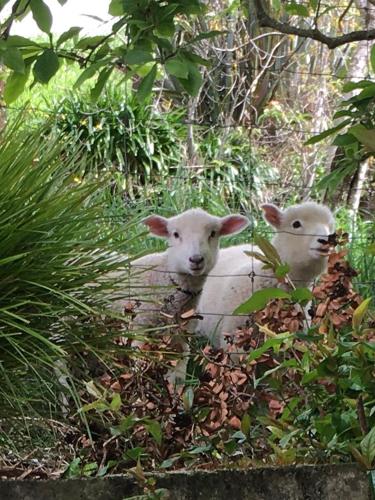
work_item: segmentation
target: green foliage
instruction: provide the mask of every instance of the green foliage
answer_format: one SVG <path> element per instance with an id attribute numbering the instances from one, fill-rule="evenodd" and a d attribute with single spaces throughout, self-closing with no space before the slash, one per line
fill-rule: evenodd
<path id="1" fill-rule="evenodd" d="M 199 67 L 208 63 L 194 51 L 194 44 L 205 38 L 217 37 L 218 31 L 210 31 L 195 38 L 178 36 L 183 26 L 181 19 L 191 20 L 194 16 L 204 14 L 206 7 L 200 0 L 188 2 L 181 0 L 168 1 L 161 3 L 155 0 L 135 1 L 112 0 L 109 4 L 109 13 L 117 19 L 109 36 L 100 36 L 80 37 L 80 27 L 71 27 L 55 41 L 51 32 L 53 18 L 49 8 L 43 0 L 31 0 L 25 7 L 22 2 L 13 2 L 14 10 L 13 14 L 16 19 L 26 15 L 30 10 L 40 30 L 49 36 L 48 42 L 37 43 L 22 37 L 8 36 L 7 29 L 2 29 L 3 37 L 0 41 L 3 62 L 13 71 L 9 76 L 7 81 L 8 91 L 5 98 L 7 104 L 13 102 L 23 90 L 18 86 L 18 92 L 14 91 L 17 81 L 16 74 L 27 74 L 26 85 L 31 68 L 37 82 L 45 84 L 59 71 L 59 60 L 74 61 L 78 62 L 82 71 L 76 83 L 77 88 L 88 78 L 97 77 L 91 94 L 92 100 L 98 99 L 112 70 L 117 68 L 126 72 L 125 80 L 138 76 L 144 76 L 138 88 L 138 98 L 141 103 L 150 95 L 159 69 L 166 65 L 168 73 L 174 76 L 182 89 L 186 90 L 190 95 L 197 95 L 202 83 Z M 147 64 L 153 62 L 152 66 L 148 68 Z M 180 71 L 183 66 L 187 71 Z"/>
<path id="2" fill-rule="evenodd" d="M 207 179 L 207 188 L 212 192 L 221 192 L 222 196 L 231 200 L 232 206 L 240 206 L 247 210 L 253 209 L 251 191 L 260 192 L 267 184 L 277 178 L 277 169 L 266 162 L 255 153 L 245 131 L 241 129 L 230 131 L 218 129 L 204 134 L 198 144 L 198 150 L 203 159 L 204 170 L 198 177 Z M 199 129 L 196 134 L 199 136 Z"/>
<path id="3" fill-rule="evenodd" d="M 247 314 L 263 309 L 267 304 L 271 300 L 277 298 L 290 298 L 290 294 L 280 289 L 276 288 L 268 288 L 263 290 L 259 290 L 253 293 L 249 299 L 235 309 L 234 314 Z"/>
<path id="4" fill-rule="evenodd" d="M 375 83 L 369 80 L 362 80 L 358 82 L 348 82 L 343 87 L 344 92 L 360 91 L 348 99 L 342 101 L 340 105 L 342 109 L 335 113 L 334 119 L 343 119 L 339 124 L 309 139 L 305 144 L 310 145 L 314 144 L 328 137 L 334 136 L 333 145 L 340 147 L 343 153 L 343 158 L 341 159 L 337 168 L 322 178 L 318 184 L 318 189 L 326 189 L 330 192 L 334 192 L 337 187 L 349 174 L 353 174 L 358 168 L 360 163 L 374 154 L 375 148 Z M 344 133 L 335 134 L 344 129 Z"/>
<path id="5" fill-rule="evenodd" d="M 130 192 L 132 184 L 143 183 L 160 178 L 174 172 L 180 161 L 179 124 L 181 112 L 173 112 L 161 114 L 153 110 L 151 105 L 140 104 L 136 98 L 123 96 L 119 91 L 112 90 L 104 95 L 96 104 L 90 104 L 85 96 L 71 95 L 64 98 L 55 105 L 53 114 L 55 118 L 53 125 L 53 131 L 58 134 L 64 144 L 65 153 L 69 155 L 78 148 L 87 159 L 85 171 L 100 171 L 107 169 L 119 174 L 118 181 L 120 185 L 127 183 Z"/>
<path id="6" fill-rule="evenodd" d="M 102 215 L 106 208 L 103 194 L 106 180 L 77 182 L 77 172 L 84 157 L 79 158 L 72 152 L 69 158 L 64 156 L 61 141 L 51 138 L 45 142 L 46 126 L 34 131 L 19 129 L 25 116 L 21 117 L 0 136 L 0 177 L 0 211 L 2 223 L 0 230 L 0 287 L 1 293 L 0 316 L 0 349 L 2 353 L 0 367 L 3 382 L 0 391 L 2 413 L 10 414 L 30 404 L 33 408 L 54 401 L 53 372 L 54 360 L 63 358 L 67 353 L 85 348 L 87 352 L 96 352 L 96 348 L 106 342 L 111 334 L 103 322 L 109 292 L 115 285 L 111 279 L 97 287 L 92 286 L 101 276 L 118 267 L 119 263 L 111 253 L 119 248 L 118 228 Z M 93 324 L 97 324 L 97 335 L 92 335 Z M 125 256 L 119 260 L 125 265 L 128 260 Z M 126 234 L 126 224 L 121 231 Z"/>

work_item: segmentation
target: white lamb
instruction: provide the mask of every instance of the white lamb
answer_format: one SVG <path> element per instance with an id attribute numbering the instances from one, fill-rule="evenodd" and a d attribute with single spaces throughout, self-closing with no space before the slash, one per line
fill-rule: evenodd
<path id="1" fill-rule="evenodd" d="M 246 217 L 237 214 L 220 217 L 213 216 L 200 209 L 191 209 L 170 219 L 155 215 L 150 216 L 143 220 L 144 224 L 148 226 L 152 236 L 168 239 L 168 249 L 163 252 L 150 254 L 133 261 L 131 265 L 131 289 L 135 296 L 142 297 L 136 310 L 135 326 L 152 327 L 161 325 L 165 323 L 165 315 L 173 316 L 177 320 L 185 312 L 196 307 L 208 273 L 212 270 L 217 260 L 220 237 L 238 233 L 248 226 L 249 221 Z M 184 378 L 187 359 L 176 368 L 174 375 L 168 377 L 171 382 L 176 377 L 180 379 Z M 186 353 L 187 345 L 181 340 L 176 338 Z M 140 347 L 140 341 L 132 344 Z"/>
<path id="2" fill-rule="evenodd" d="M 216 262 L 218 254 L 220 237 L 237 233 L 243 230 L 249 223 L 248 219 L 241 215 L 230 215 L 223 217 L 213 216 L 200 209 L 190 209 L 179 215 L 169 218 L 153 215 L 146 218 L 142 222 L 149 227 L 151 235 L 168 239 L 168 249 L 163 252 L 149 254 L 132 262 L 132 287 L 136 284 L 153 299 L 142 300 L 138 323 L 156 326 L 164 320 L 160 312 L 178 317 L 182 313 L 196 306 L 208 273 L 212 270 Z"/>
<path id="3" fill-rule="evenodd" d="M 229 247 L 220 251 L 218 262 L 208 277 L 198 305 L 198 312 L 205 317 L 199 322 L 196 331 L 210 338 L 214 346 L 223 348 L 227 347 L 224 334 L 235 332 L 236 328 L 244 326 L 247 318 L 243 316 L 230 316 L 237 307 L 248 299 L 253 292 L 261 289 L 278 286 L 278 282 L 274 276 L 272 271 L 263 269 L 263 263 L 245 254 L 244 251 L 260 250 L 248 244 Z M 282 211 L 273 204 L 266 204 L 262 205 L 265 220 L 276 229 L 276 234 L 272 242 L 281 257 L 282 262 L 286 262 L 290 268 L 288 275 L 297 287 L 305 287 L 311 285 L 313 280 L 326 269 L 328 250 L 328 237 L 334 230 L 334 218 L 328 207 L 314 202 L 308 202 L 293 206 Z"/>

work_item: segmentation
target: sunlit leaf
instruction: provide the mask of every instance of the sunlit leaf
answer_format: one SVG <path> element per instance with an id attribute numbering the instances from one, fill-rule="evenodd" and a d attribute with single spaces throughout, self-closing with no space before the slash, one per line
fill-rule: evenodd
<path id="1" fill-rule="evenodd" d="M 374 426 L 362 440 L 360 444 L 361 450 L 363 454 L 366 458 L 369 464 L 371 465 L 374 460 L 375 456 L 375 428 Z"/>
<path id="2" fill-rule="evenodd" d="M 300 303 L 312 300 L 313 296 L 312 291 L 307 288 L 297 288 L 291 292 L 291 297 L 292 301 Z"/>
<path id="3" fill-rule="evenodd" d="M 42 31 L 46 33 L 50 33 L 52 25 L 52 16 L 51 12 L 49 8 L 43 0 L 31 0 L 30 5 L 33 17 L 36 22 L 38 26 Z"/>
<path id="4" fill-rule="evenodd" d="M 370 303 L 372 299 L 371 297 L 366 299 L 356 308 L 356 309 L 353 314 L 352 321 L 353 330 L 358 331 L 362 323 L 364 317 L 367 312 Z"/>
<path id="5" fill-rule="evenodd" d="M 29 75 L 29 70 L 23 74 L 21 73 L 13 72 L 9 75 L 5 85 L 3 97 L 4 96 L 5 103 L 9 104 L 16 100 L 23 92 L 27 82 Z"/>
<path id="6" fill-rule="evenodd" d="M 138 88 L 137 96 L 138 102 L 142 102 L 151 94 L 153 86 L 157 73 L 157 64 L 154 64 L 150 71 L 149 72 L 142 80 Z"/>
<path id="7" fill-rule="evenodd" d="M 69 29 L 61 34 L 56 43 L 57 47 L 65 42 L 78 35 L 79 33 L 82 29 L 81 27 L 72 27 Z"/>
<path id="8" fill-rule="evenodd" d="M 277 298 L 282 299 L 290 299 L 291 295 L 283 290 L 278 288 L 269 288 L 261 290 L 255 291 L 249 299 L 239 306 L 234 310 L 233 314 L 248 314 L 262 309 L 266 306 L 269 301 Z"/>

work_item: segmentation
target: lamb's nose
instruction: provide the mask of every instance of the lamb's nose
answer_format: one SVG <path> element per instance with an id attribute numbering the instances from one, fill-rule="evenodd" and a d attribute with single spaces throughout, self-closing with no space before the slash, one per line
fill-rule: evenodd
<path id="1" fill-rule="evenodd" d="M 189 261 L 193 264 L 194 264 L 198 265 L 203 263 L 204 259 L 204 257 L 203 256 L 199 254 L 195 254 L 189 258 Z"/>
<path id="2" fill-rule="evenodd" d="M 317 241 L 321 244 L 325 245 L 328 244 L 328 240 L 322 239 L 318 239 Z"/>

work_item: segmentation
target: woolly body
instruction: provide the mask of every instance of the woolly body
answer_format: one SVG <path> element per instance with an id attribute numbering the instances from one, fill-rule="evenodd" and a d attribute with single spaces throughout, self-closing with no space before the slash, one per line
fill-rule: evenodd
<path id="1" fill-rule="evenodd" d="M 209 337 L 214 346 L 226 348 L 226 344 L 224 334 L 235 332 L 236 328 L 246 325 L 247 316 L 230 316 L 237 307 L 248 299 L 255 291 L 266 288 L 279 286 L 278 282 L 271 271 L 263 269 L 263 263 L 246 255 L 244 250 L 261 252 L 257 247 L 248 244 L 230 247 L 220 251 L 217 263 L 208 277 L 203 290 L 198 306 L 198 311 L 204 318 L 196 327 L 196 332 Z M 279 254 L 282 262 L 286 262 L 290 266 L 289 276 L 296 286 L 301 287 L 309 286 L 314 279 L 325 270 L 327 262 L 326 254 L 328 235 L 334 231 L 334 221 L 332 213 L 326 206 L 311 202 L 307 202 L 302 204 L 293 206 L 282 211 L 273 205 L 267 204 L 262 206 L 266 221 L 274 226 L 277 232 L 272 242 Z"/>

